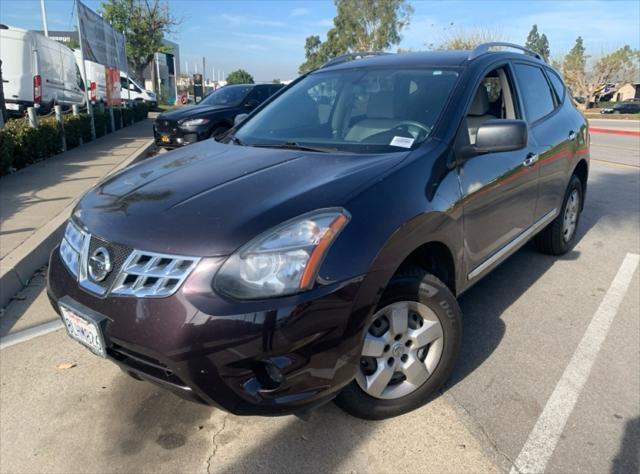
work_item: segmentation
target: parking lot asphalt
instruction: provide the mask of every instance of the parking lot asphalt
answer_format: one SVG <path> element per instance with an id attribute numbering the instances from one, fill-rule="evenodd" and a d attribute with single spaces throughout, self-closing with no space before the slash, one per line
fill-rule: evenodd
<path id="1" fill-rule="evenodd" d="M 400 472 L 527 472 L 526 464 L 512 465 L 532 453 L 549 455 L 543 466 L 547 472 L 638 472 L 640 436 L 640 271 L 625 265 L 640 253 L 640 170 L 626 154 L 604 144 L 599 152 L 593 135 L 594 150 L 586 206 L 581 218 L 579 240 L 573 251 L 559 258 L 541 255 L 529 244 L 460 298 L 464 319 L 464 342 L 457 368 L 439 398 L 417 411 L 385 422 L 365 422 L 349 417 L 330 404 L 316 411 L 308 422 L 293 418 L 241 418 L 181 400 L 151 385 L 132 380 L 108 362 L 98 359 L 58 330 L 0 350 L 0 472 L 298 472 L 305 471 Z M 21 300 L 13 301 L 0 320 L 3 336 L 53 318 L 40 278 L 36 278 Z M 629 278 L 620 284 L 621 271 Z"/>

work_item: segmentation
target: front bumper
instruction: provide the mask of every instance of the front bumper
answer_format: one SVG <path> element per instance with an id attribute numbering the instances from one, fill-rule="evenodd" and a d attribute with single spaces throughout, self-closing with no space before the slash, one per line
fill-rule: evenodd
<path id="1" fill-rule="evenodd" d="M 58 301 L 72 302 L 80 311 L 85 307 L 106 317 L 103 327 L 107 357 L 135 378 L 148 380 L 191 400 L 217 406 L 238 415 L 280 415 L 306 411 L 331 399 L 355 377 L 362 341 L 361 325 L 353 322 L 351 317 L 354 298 L 360 285 L 360 279 L 330 285 L 296 296 L 269 302 L 239 302 L 225 301 L 210 289 L 211 277 L 224 259 L 204 259 L 176 294 L 166 298 L 98 297 L 82 289 L 63 264 L 57 247 L 51 254 L 48 279 L 48 293 L 52 304 L 58 312 Z M 269 365 L 282 375 L 282 382 L 276 385 L 266 369 Z"/>
<path id="2" fill-rule="evenodd" d="M 154 123 L 153 129 L 155 144 L 158 146 L 170 149 L 185 146 L 209 138 L 209 130 L 204 126 L 185 129 L 178 126 L 168 127 L 161 127 Z"/>

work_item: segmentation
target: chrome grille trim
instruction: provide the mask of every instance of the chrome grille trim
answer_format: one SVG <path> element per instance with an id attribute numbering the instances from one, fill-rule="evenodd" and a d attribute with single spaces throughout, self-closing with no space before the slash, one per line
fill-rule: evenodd
<path id="1" fill-rule="evenodd" d="M 134 249 L 126 250 L 124 246 L 106 241 L 85 231 L 69 219 L 59 251 L 64 264 L 82 288 L 101 297 L 105 297 L 109 295 L 130 296 L 144 298 L 158 298 L 171 296 L 177 291 L 199 262 L 201 258 L 196 257 L 150 252 Z M 113 282 L 103 286 L 91 280 L 88 274 L 87 268 L 90 246 L 96 240 L 101 244 L 106 245 L 112 253 L 119 248 L 122 257 L 127 256 L 122 265 L 113 269 L 114 277 L 107 279 Z M 126 251 L 128 255 L 122 253 Z"/>
<path id="2" fill-rule="evenodd" d="M 195 257 L 189 257 L 134 250 L 121 268 L 110 293 L 117 295 L 141 297 L 166 297 L 172 295 L 179 288 L 195 267 L 200 259 Z"/>

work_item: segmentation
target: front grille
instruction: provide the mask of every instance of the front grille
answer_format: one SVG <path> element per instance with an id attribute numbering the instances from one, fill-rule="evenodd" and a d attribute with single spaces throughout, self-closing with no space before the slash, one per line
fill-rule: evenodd
<path id="1" fill-rule="evenodd" d="M 157 132 L 164 133 L 169 133 L 169 134 L 177 132 L 178 125 L 176 121 L 170 120 L 160 119 L 162 120 L 156 120 L 155 125 Z"/>
<path id="2" fill-rule="evenodd" d="M 198 260 L 197 258 L 154 253 L 134 250 L 122 267 L 111 291 L 112 294 L 142 297 L 165 297 L 171 295 L 177 290 L 194 268 Z"/>
<path id="3" fill-rule="evenodd" d="M 91 256 L 98 247 L 103 247 L 107 249 L 111 258 L 112 266 L 112 270 L 103 281 L 95 283 L 105 290 L 108 290 L 112 285 L 131 252 L 131 248 L 119 244 L 108 242 L 98 237 L 92 235 L 90 241 L 88 255 Z"/>

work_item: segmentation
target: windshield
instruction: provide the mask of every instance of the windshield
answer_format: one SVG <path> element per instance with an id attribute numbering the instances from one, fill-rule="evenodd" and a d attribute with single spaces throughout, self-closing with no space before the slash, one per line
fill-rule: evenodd
<path id="1" fill-rule="evenodd" d="M 241 104 L 253 87 L 250 85 L 232 85 L 230 86 L 225 86 L 215 91 L 208 95 L 201 101 L 199 105 L 207 105 L 212 106 L 221 105 L 233 107 Z"/>
<path id="2" fill-rule="evenodd" d="M 458 74 L 455 70 L 435 69 L 405 69 L 401 70 L 381 69 L 361 69 L 320 72 L 309 75 L 285 91 L 266 107 L 242 125 L 235 135 L 236 142 L 251 146 L 270 145 L 294 145 L 360 153 L 379 153 L 403 151 L 414 147 L 427 138 L 441 113 L 455 84 Z"/>

